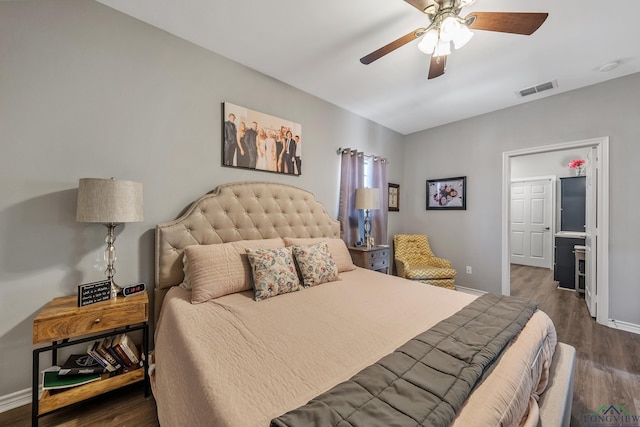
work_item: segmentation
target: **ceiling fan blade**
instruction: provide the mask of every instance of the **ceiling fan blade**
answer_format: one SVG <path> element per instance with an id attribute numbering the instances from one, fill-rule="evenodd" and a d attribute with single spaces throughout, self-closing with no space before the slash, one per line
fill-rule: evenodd
<path id="1" fill-rule="evenodd" d="M 513 12 L 473 12 L 464 19 L 469 23 L 469 28 L 475 30 L 482 30 L 509 33 L 525 35 L 531 35 L 542 25 L 548 16 L 548 13 L 531 13 L 527 12 L 523 13 Z"/>
<path id="2" fill-rule="evenodd" d="M 434 1 L 432 0 L 406 0 L 404 1 L 424 13 L 427 9 L 427 8 L 435 6 L 434 5 Z"/>
<path id="3" fill-rule="evenodd" d="M 447 56 L 442 56 L 438 57 L 433 54 L 431 58 L 428 79 L 432 79 L 440 76 L 445 73 L 446 63 Z"/>
<path id="4" fill-rule="evenodd" d="M 387 54 L 412 41 L 421 36 L 424 31 L 424 28 L 419 28 L 409 33 L 363 57 L 360 60 L 361 63 L 367 65 Z"/>

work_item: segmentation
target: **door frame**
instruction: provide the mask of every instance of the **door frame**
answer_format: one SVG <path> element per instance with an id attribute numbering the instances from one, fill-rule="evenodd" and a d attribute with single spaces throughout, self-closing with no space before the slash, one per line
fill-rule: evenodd
<path id="1" fill-rule="evenodd" d="M 502 201 L 502 294 L 510 296 L 510 205 L 511 171 L 510 160 L 514 157 L 580 148 L 596 147 L 599 158 L 600 173 L 597 188 L 599 202 L 595 207 L 599 224 L 598 231 L 599 242 L 596 255 L 597 281 L 596 301 L 597 307 L 596 321 L 601 324 L 609 326 L 609 209 L 609 136 L 530 148 L 503 152 Z"/>
<path id="2" fill-rule="evenodd" d="M 555 175 L 547 175 L 543 176 L 537 176 L 517 178 L 510 178 L 509 189 L 514 182 L 526 182 L 548 180 L 550 181 L 551 203 L 551 237 L 549 243 L 549 251 L 551 258 L 551 265 L 550 269 L 554 270 L 555 249 L 554 246 L 553 236 L 556 232 L 556 217 L 557 212 L 556 189 L 558 177 Z M 509 208 L 509 227 L 510 225 L 510 206 Z M 509 204 L 511 201 L 511 195 L 509 192 Z M 509 250 L 509 264 L 510 262 L 510 257 L 511 253 Z"/>

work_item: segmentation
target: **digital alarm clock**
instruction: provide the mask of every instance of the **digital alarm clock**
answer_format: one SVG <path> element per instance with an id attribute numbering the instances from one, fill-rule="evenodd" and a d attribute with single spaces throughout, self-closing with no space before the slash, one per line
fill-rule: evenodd
<path id="1" fill-rule="evenodd" d="M 139 284 L 127 286 L 122 289 L 122 293 L 125 297 L 140 293 L 146 290 L 146 287 L 144 283 Z"/>

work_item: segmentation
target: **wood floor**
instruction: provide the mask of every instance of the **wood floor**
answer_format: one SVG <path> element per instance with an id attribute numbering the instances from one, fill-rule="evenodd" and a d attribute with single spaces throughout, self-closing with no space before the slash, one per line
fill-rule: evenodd
<path id="1" fill-rule="evenodd" d="M 584 426 L 583 415 L 597 410 L 604 405 L 623 406 L 630 414 L 640 414 L 640 335 L 613 329 L 597 324 L 589 315 L 583 298 L 577 298 L 574 292 L 557 289 L 550 270 L 539 268 L 512 265 L 511 290 L 512 295 L 528 297 L 537 300 L 541 309 L 551 317 L 557 329 L 559 340 L 575 347 L 577 351 L 574 394 L 571 426 Z M 150 397 L 145 399 L 140 385 L 135 385 L 53 413 L 40 419 L 40 427 L 57 426 L 74 427 L 81 426 L 159 426 L 154 398 Z M 0 425 L 10 427 L 25 427 L 30 425 L 30 404 L 1 414 Z"/>
<path id="2" fill-rule="evenodd" d="M 538 301 L 540 309 L 548 314 L 556 326 L 559 341 L 569 344 L 576 348 L 577 356 L 571 426 L 584 426 L 584 414 L 596 411 L 604 405 L 622 406 L 631 414 L 640 414 L 640 335 L 614 329 L 597 324 L 590 316 L 583 297 L 578 298 L 573 291 L 557 289 L 550 269 L 511 265 L 511 295 L 527 297 Z"/>
<path id="3" fill-rule="evenodd" d="M 51 413 L 40 418 L 39 426 L 44 427 L 62 426 L 67 427 L 93 426 L 146 427 L 155 427 L 159 426 L 156 409 L 156 405 L 153 397 L 145 398 L 142 384 L 135 384 Z M 26 427 L 31 425 L 31 405 L 29 404 L 0 414 L 0 426 L 9 427 Z"/>

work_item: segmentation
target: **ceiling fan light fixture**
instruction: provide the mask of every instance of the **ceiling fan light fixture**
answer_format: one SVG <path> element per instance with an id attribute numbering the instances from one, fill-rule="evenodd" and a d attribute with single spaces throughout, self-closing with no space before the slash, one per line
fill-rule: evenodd
<path id="1" fill-rule="evenodd" d="M 461 0 L 459 6 L 457 7 L 461 8 L 469 6 L 475 3 L 477 1 L 475 0 Z"/>
<path id="2" fill-rule="evenodd" d="M 448 42 L 453 40 L 460 31 L 461 25 L 458 19 L 455 15 L 450 15 L 443 19 L 440 25 L 440 39 Z"/>
<path id="3" fill-rule="evenodd" d="M 418 45 L 419 49 L 426 54 L 431 55 L 434 51 L 438 42 L 438 31 L 435 29 L 431 29 L 425 33 Z"/>
<path id="4" fill-rule="evenodd" d="M 468 43 L 474 35 L 474 33 L 468 29 L 467 25 L 461 25 L 459 30 L 455 36 L 453 40 L 454 45 L 455 49 L 459 49 Z"/>
<path id="5" fill-rule="evenodd" d="M 437 44 L 434 51 L 433 55 L 438 56 L 436 57 L 446 56 L 450 54 L 451 52 L 451 42 L 440 39 Z"/>

